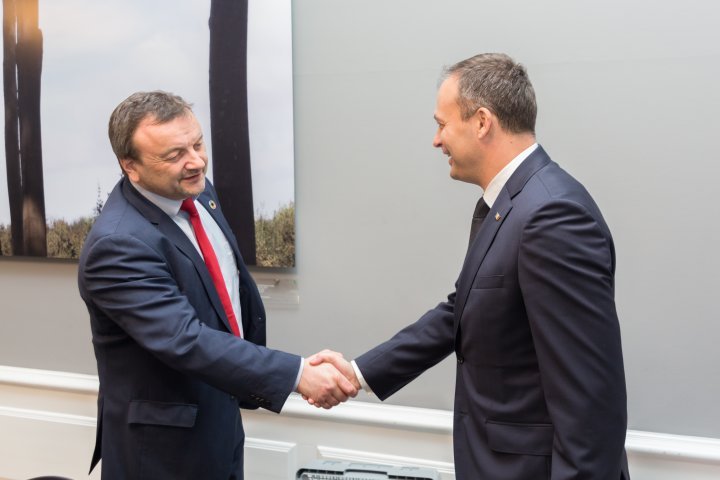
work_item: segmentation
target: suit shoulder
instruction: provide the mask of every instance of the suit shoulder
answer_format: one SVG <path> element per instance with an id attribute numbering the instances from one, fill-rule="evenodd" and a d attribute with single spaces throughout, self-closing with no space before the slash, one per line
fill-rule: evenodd
<path id="1" fill-rule="evenodd" d="M 603 229 L 607 229 L 604 218 L 599 207 L 583 184 L 555 163 L 551 162 L 532 176 L 521 191 L 513 198 L 513 207 L 515 215 L 522 223 L 533 222 L 540 218 L 548 219 L 562 217 L 566 214 L 585 216 L 602 225 Z"/>
<path id="2" fill-rule="evenodd" d="M 539 206 L 544 203 L 561 202 L 565 201 L 578 204 L 590 210 L 597 210 L 597 206 L 592 196 L 582 183 L 556 163 L 552 162 L 541 169 L 529 180 L 520 194 L 519 199 L 527 200 L 529 199 Z"/>
<path id="3" fill-rule="evenodd" d="M 582 183 L 556 163 L 552 162 L 548 165 L 536 173 L 534 179 L 542 185 L 551 198 L 561 198 L 576 195 L 591 196 Z"/>
<path id="4" fill-rule="evenodd" d="M 157 229 L 131 205 L 121 196 L 111 196 L 100 214 L 96 219 L 85 240 L 80 258 L 82 263 L 87 256 L 88 251 L 104 240 L 126 237 L 136 238 L 141 243 L 146 243 L 157 235 Z"/>
<path id="5" fill-rule="evenodd" d="M 95 221 L 88 236 L 89 240 L 99 237 L 116 234 L 134 234 L 141 235 L 146 234 L 146 230 L 153 227 L 151 222 L 144 217 L 133 207 L 128 202 L 116 205 L 110 205 L 110 208 L 105 207 Z"/>

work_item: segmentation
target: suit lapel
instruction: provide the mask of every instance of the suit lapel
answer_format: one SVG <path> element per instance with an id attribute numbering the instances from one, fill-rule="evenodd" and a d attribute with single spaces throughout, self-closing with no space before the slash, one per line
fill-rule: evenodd
<path id="1" fill-rule="evenodd" d="M 217 314 L 231 333 L 232 331 L 224 309 L 204 260 L 191 241 L 175 222 L 164 212 L 145 198 L 134 188 L 130 182 L 123 179 L 123 193 L 128 202 L 135 207 L 138 211 L 161 231 L 182 253 L 191 260 L 207 294 Z"/>
<path id="2" fill-rule="evenodd" d="M 455 334 L 457 335 L 459 326 L 468 296 L 479 269 L 499 230 L 510 213 L 513 207 L 513 198 L 520 192 L 531 177 L 539 170 L 551 161 L 540 145 L 536 150 L 527 158 L 520 165 L 507 181 L 482 224 L 475 239 L 469 248 L 457 284 L 457 295 L 455 309 Z"/>
<path id="3" fill-rule="evenodd" d="M 493 242 L 496 235 L 512 208 L 512 203 L 506 189 L 503 189 L 494 204 L 480 228 L 476 237 L 470 246 L 458 280 L 458 287 L 455 314 L 455 330 L 456 334 L 469 293 L 480 266 Z"/>
<path id="4" fill-rule="evenodd" d="M 236 258 L 238 265 L 243 262 L 237 260 L 241 260 L 241 256 L 239 250 L 235 237 L 227 221 L 219 208 L 217 199 L 211 194 L 210 190 L 206 187 L 205 191 L 198 196 L 197 200 L 206 210 L 210 214 L 222 231 L 232 248 Z"/>

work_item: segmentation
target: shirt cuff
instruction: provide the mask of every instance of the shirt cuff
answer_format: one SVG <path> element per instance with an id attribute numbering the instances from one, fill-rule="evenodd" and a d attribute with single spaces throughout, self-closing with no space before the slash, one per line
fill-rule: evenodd
<path id="1" fill-rule="evenodd" d="M 352 360 L 351 363 L 357 378 L 363 390 L 364 390 L 368 393 L 372 394 L 373 393 L 371 389 L 367 383 L 366 382 L 359 368 L 354 360 Z"/>
<path id="2" fill-rule="evenodd" d="M 297 392 L 297 389 L 302 376 L 304 365 L 304 360 L 305 360 L 302 356 L 300 359 L 300 364 L 298 373 L 295 382 L 293 389 L 293 391 Z"/>

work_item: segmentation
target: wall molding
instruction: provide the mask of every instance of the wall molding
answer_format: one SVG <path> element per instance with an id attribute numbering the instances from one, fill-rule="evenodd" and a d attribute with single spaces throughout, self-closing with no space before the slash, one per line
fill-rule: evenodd
<path id="1" fill-rule="evenodd" d="M 0 405 L 0 416 L 54 423 L 96 428 L 96 418 L 86 416 L 53 412 L 48 411 L 17 408 Z"/>
<path id="2" fill-rule="evenodd" d="M 5 384 L 21 386 L 40 389 L 47 389 L 78 393 L 98 394 L 99 381 L 97 375 L 91 375 L 57 371 L 33 369 L 0 365 L 0 384 Z"/>
<path id="3" fill-rule="evenodd" d="M 280 416 L 382 427 L 392 429 L 448 434 L 452 433 L 452 411 L 351 401 L 341 407 L 327 411 L 307 405 L 298 394 L 294 394 L 288 399 Z M 680 461 L 720 464 L 720 439 L 653 432 L 629 430 L 627 434 L 626 447 L 630 454 L 647 455 Z M 4 366 L 0 366 L 0 384 L 20 386 L 37 389 L 46 389 L 95 395 L 99 385 L 97 376 L 73 373 Z M 85 416 L 19 408 L 0 405 L 0 416 L 4 416 L 93 427 L 96 419 Z M 323 447 L 321 454 L 346 459 L 355 454 L 357 459 L 364 457 L 362 452 Z M 286 449 L 290 446 L 281 442 L 274 447 L 265 443 L 257 447 Z M 431 467 L 445 470 L 448 466 L 436 465 Z M 276 415 L 259 409 L 260 414 Z M 378 460 L 377 454 L 371 454 L 374 461 Z M 391 455 L 387 461 L 395 464 Z M 416 463 L 422 464 L 421 460 L 412 459 Z M 408 459 L 398 457 L 398 462 Z"/>
<path id="4" fill-rule="evenodd" d="M 671 458 L 676 460 L 693 461 L 720 464 L 720 439 L 682 435 L 629 430 L 626 439 L 626 449 L 630 452 L 637 454 Z"/>
<path id="5" fill-rule="evenodd" d="M 398 406 L 356 401 L 352 401 L 331 410 L 325 410 L 308 405 L 299 394 L 292 394 L 285 403 L 281 415 L 315 420 L 332 421 L 414 431 L 447 434 L 451 434 L 453 415 L 451 411 L 405 406 Z M 263 410 L 257 412 L 270 415 L 274 413 Z"/>
<path id="6" fill-rule="evenodd" d="M 298 446 L 294 443 L 250 437 L 245 438 L 245 447 L 259 450 L 270 451 L 287 454 Z"/>

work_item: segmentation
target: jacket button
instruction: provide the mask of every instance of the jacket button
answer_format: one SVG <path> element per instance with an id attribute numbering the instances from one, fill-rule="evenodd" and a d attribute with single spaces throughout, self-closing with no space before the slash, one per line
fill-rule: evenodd
<path id="1" fill-rule="evenodd" d="M 460 355 L 457 356 L 457 361 L 459 364 L 463 364 L 464 362 L 464 357 Z"/>

